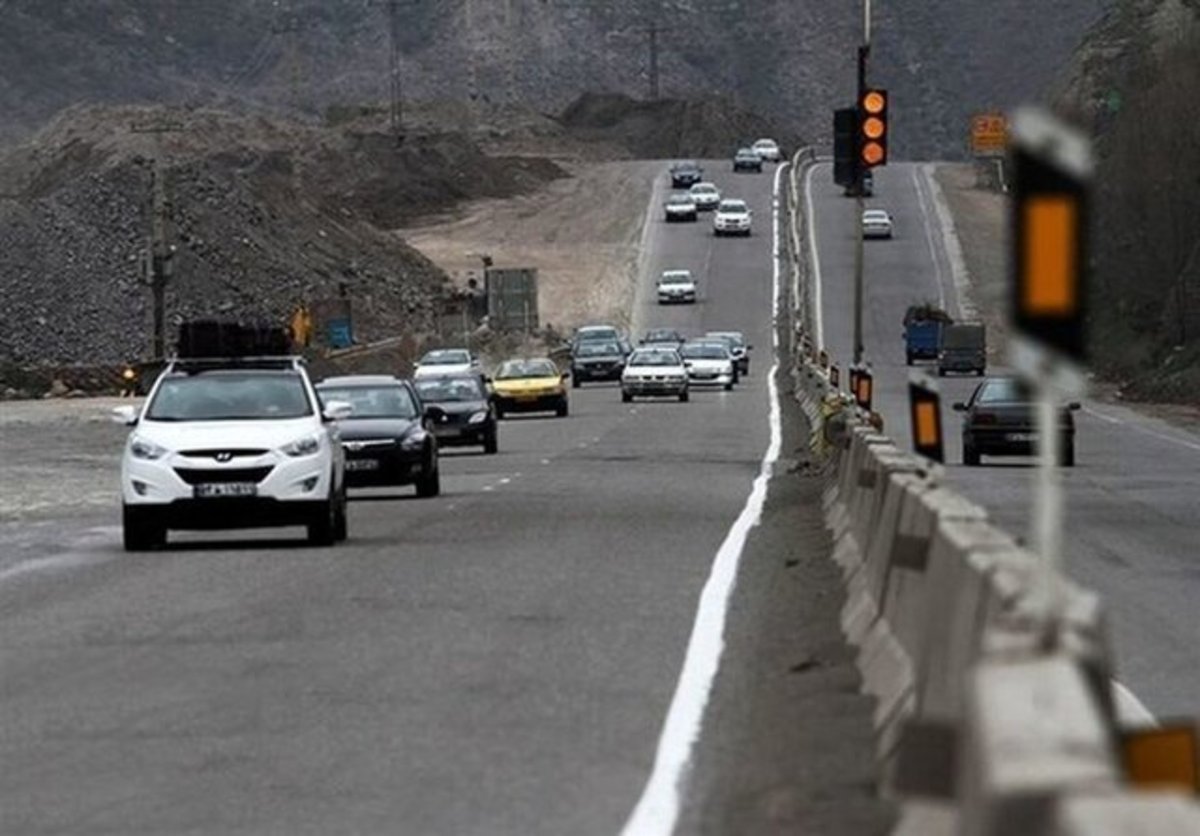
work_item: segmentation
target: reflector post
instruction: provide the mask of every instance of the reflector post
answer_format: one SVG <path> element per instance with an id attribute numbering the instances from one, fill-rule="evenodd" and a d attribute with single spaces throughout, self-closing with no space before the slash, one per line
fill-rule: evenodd
<path id="1" fill-rule="evenodd" d="M 856 381 L 853 386 L 856 402 L 859 407 L 867 411 L 871 411 L 873 392 L 873 376 L 868 370 L 859 370 Z"/>
<path id="2" fill-rule="evenodd" d="M 1123 732 L 1121 739 L 1121 750 L 1126 774 L 1131 785 L 1141 788 L 1160 790 L 1180 790 L 1190 793 L 1200 792 L 1200 768 L 1196 728 L 1190 724 Z"/>
<path id="3" fill-rule="evenodd" d="M 910 415 L 910 423 L 912 428 L 913 448 L 916 453 L 939 463 L 944 463 L 944 449 L 940 402 L 940 397 L 937 391 L 927 386 L 914 382 L 909 385 Z"/>
<path id="4" fill-rule="evenodd" d="M 836 365 L 832 365 L 830 368 L 829 375 L 830 385 L 836 390 L 840 388 L 840 368 Z"/>

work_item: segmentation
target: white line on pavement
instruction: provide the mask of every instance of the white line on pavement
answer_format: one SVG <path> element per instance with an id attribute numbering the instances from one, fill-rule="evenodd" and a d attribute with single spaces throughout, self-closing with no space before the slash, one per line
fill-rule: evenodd
<path id="1" fill-rule="evenodd" d="M 622 836 L 670 836 L 676 827 L 681 807 L 684 780 L 691 763 L 693 750 L 700 736 L 703 718 L 724 649 L 724 631 L 729 602 L 736 585 L 740 560 L 749 533 L 760 521 L 766 498 L 769 479 L 781 447 L 781 414 L 775 377 L 778 371 L 778 325 L 781 261 L 777 253 L 773 261 L 772 324 L 773 364 L 768 380 L 770 442 L 748 499 L 717 553 L 709 577 L 701 594 L 683 666 L 658 744 L 651 775 L 636 806 L 622 831 Z M 788 166 L 782 164 L 775 173 L 774 194 L 778 196 L 782 174 Z M 778 254 L 779 216 L 776 204 L 774 224 L 775 250 Z"/>
<path id="2" fill-rule="evenodd" d="M 910 171 L 914 189 L 916 193 L 918 207 L 923 220 L 922 226 L 926 242 L 934 269 L 936 280 L 938 296 L 938 305 L 940 309 L 946 310 L 946 280 L 933 235 L 933 225 L 932 218 L 927 208 L 927 203 L 917 167 L 912 165 Z"/>
<path id="3" fill-rule="evenodd" d="M 953 216 L 940 185 L 934 176 L 936 164 L 926 164 L 921 167 L 927 189 L 941 229 L 943 249 L 948 260 L 956 293 L 959 312 L 963 318 L 974 319 L 978 317 L 978 310 L 971 296 L 971 288 L 970 275 L 955 224 Z"/>
<path id="4" fill-rule="evenodd" d="M 1135 421 L 1128 421 L 1099 411 L 1086 404 L 1083 408 L 1085 412 L 1110 424 L 1122 425 L 1148 436 L 1180 446 L 1195 451 L 1200 451 L 1200 444 L 1189 440 L 1157 431 Z"/>

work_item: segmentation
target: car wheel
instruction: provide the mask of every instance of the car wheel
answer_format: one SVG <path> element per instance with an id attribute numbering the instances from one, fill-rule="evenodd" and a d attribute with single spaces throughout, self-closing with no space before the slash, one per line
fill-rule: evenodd
<path id="1" fill-rule="evenodd" d="M 416 495 L 421 498 L 432 498 L 440 495 L 440 468 L 435 466 L 431 471 L 421 476 L 416 482 Z"/>
<path id="2" fill-rule="evenodd" d="M 501 404 L 498 401 L 495 406 L 495 412 L 497 420 L 502 420 L 505 416 L 504 410 Z"/>
<path id="3" fill-rule="evenodd" d="M 732 381 L 729 383 L 725 384 L 724 389 L 726 391 L 732 391 L 734 387 L 734 383 Z"/>
<path id="4" fill-rule="evenodd" d="M 969 466 L 976 466 L 980 465 L 981 457 L 978 451 L 973 447 L 964 442 L 963 447 L 963 464 Z"/>
<path id="5" fill-rule="evenodd" d="M 498 437 L 496 431 L 494 430 L 485 436 L 483 447 L 485 453 L 490 455 L 498 453 Z"/>
<path id="6" fill-rule="evenodd" d="M 581 382 L 578 376 L 578 373 L 574 373 L 572 376 L 572 388 L 577 389 L 581 388 Z"/>
<path id="7" fill-rule="evenodd" d="M 143 510 L 123 506 L 122 511 L 123 533 L 123 545 L 126 552 L 142 552 L 166 545 L 167 533 L 166 528 L 153 522 Z"/>
<path id="8" fill-rule="evenodd" d="M 1061 467 L 1075 467 L 1075 451 L 1074 440 L 1064 442 L 1059 458 Z"/>
<path id="9" fill-rule="evenodd" d="M 622 403 L 631 403 L 633 400 L 633 395 L 627 392 L 622 391 Z"/>
<path id="10" fill-rule="evenodd" d="M 906 366 L 910 366 L 914 365 L 914 357 L 911 353 L 906 352 Z"/>
<path id="11" fill-rule="evenodd" d="M 680 402 L 689 402 L 689 392 L 685 390 L 679 394 L 678 398 Z"/>
<path id="12" fill-rule="evenodd" d="M 336 529 L 337 501 L 335 496 L 331 496 L 321 504 L 307 524 L 307 538 L 310 545 L 320 547 L 326 547 L 334 545 L 336 541 Z"/>
<path id="13" fill-rule="evenodd" d="M 564 397 L 556 408 L 556 413 L 557 417 L 567 417 L 569 414 L 569 401 Z"/>
<path id="14" fill-rule="evenodd" d="M 947 373 L 945 369 L 939 366 L 937 371 L 938 377 L 946 377 Z"/>

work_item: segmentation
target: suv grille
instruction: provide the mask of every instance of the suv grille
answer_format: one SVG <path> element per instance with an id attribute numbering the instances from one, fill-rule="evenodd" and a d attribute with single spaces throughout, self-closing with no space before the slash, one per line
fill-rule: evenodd
<path id="1" fill-rule="evenodd" d="M 186 468 L 175 468 L 175 472 L 185 483 L 192 485 L 222 483 L 259 483 L 265 479 L 272 470 L 272 466 L 249 468 L 194 469 Z"/>

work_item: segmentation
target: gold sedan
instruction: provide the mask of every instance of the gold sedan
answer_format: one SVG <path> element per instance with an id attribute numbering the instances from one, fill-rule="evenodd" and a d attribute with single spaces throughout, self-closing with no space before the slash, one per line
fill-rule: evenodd
<path id="1" fill-rule="evenodd" d="M 515 359 L 504 362 L 493 377 L 493 396 L 498 418 L 513 412 L 555 412 L 558 417 L 566 417 L 570 411 L 566 383 L 568 375 L 560 371 L 554 362 L 546 358 Z"/>

